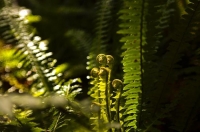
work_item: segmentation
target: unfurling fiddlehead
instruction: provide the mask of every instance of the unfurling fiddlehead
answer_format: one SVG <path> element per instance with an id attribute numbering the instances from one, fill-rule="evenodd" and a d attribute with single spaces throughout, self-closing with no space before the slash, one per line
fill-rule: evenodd
<path id="1" fill-rule="evenodd" d="M 99 131 L 107 131 L 107 130 L 111 132 L 115 129 L 111 126 L 114 121 L 120 123 L 120 118 L 119 114 L 120 108 L 120 102 L 121 92 L 123 85 L 121 81 L 121 88 L 120 86 L 119 90 L 113 90 L 117 92 L 113 93 L 112 94 L 111 83 L 111 72 L 114 60 L 114 59 L 111 55 L 99 54 L 96 59 L 99 64 L 100 64 L 99 68 L 93 68 L 91 71 L 91 76 L 95 79 L 90 83 L 94 85 L 90 90 L 89 93 L 90 95 L 93 99 L 93 103 L 98 105 L 99 107 L 100 105 L 100 111 L 99 109 L 98 114 L 92 113 L 92 117 L 91 118 L 93 122 L 94 123 L 91 123 L 95 125 L 94 130 Z M 119 79 L 115 79 L 112 84 L 113 84 L 113 87 L 118 89 L 120 80 Z M 102 128 L 101 123 L 103 123 L 103 125 L 110 125 L 110 127 L 108 128 Z M 115 102 L 111 102 L 114 100 L 115 100 Z"/>
<path id="2" fill-rule="evenodd" d="M 112 85 L 115 91 L 115 95 L 116 94 L 113 98 L 114 99 L 113 103 L 114 107 L 113 106 L 112 111 L 115 111 L 116 115 L 115 113 L 114 121 L 115 121 L 121 124 L 123 123 L 120 119 L 122 118 L 122 114 L 120 112 L 122 109 L 120 105 L 120 101 L 123 88 L 123 84 L 121 80 L 117 79 L 115 79 L 112 81 Z M 123 127 L 122 129 L 119 129 L 118 132 L 119 132 L 123 131 Z"/>

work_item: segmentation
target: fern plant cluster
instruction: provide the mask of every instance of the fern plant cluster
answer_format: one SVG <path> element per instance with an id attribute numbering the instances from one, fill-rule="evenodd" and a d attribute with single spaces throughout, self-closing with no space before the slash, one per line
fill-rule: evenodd
<path id="1" fill-rule="evenodd" d="M 37 34 L 37 30 L 31 26 L 32 22 L 40 21 L 43 17 L 31 15 L 30 10 L 13 4 L 13 1 L 5 0 L 0 12 L 0 81 L 1 94 L 0 115 L 0 130 L 4 132 L 15 131 L 31 131 L 40 132 L 44 131 L 59 132 L 65 131 L 80 132 L 167 132 L 198 132 L 200 129 L 199 113 L 200 107 L 199 59 L 200 11 L 200 0 L 165 0 L 161 1 L 153 0 L 101 0 L 96 3 L 96 17 L 94 30 L 89 42 L 86 42 L 83 36 L 89 36 L 83 31 L 71 30 L 70 35 L 77 41 L 69 41 L 77 43 L 80 39 L 84 41 L 82 44 L 89 43 L 90 45 L 82 45 L 88 51 L 87 64 L 86 69 L 90 71 L 90 75 L 86 77 L 90 79 L 90 89 L 87 91 L 89 98 L 81 101 L 76 101 L 76 96 L 81 93 L 82 83 L 80 78 L 66 80 L 64 72 L 66 67 L 66 64 L 56 65 L 56 59 L 53 60 L 52 53 L 48 51 L 48 40 L 43 40 Z"/>
<path id="2" fill-rule="evenodd" d="M 99 110 L 97 112 L 93 113 L 92 114 L 90 118 L 94 127 L 93 129 L 96 131 L 106 131 L 106 129 L 102 129 L 103 128 L 107 125 L 111 125 L 107 128 L 110 131 L 112 131 L 110 127 L 115 125 L 119 127 L 120 125 L 120 115 L 121 117 L 120 110 L 121 110 L 120 101 L 123 85 L 122 81 L 118 79 L 114 79 L 111 83 L 111 73 L 114 59 L 111 55 L 99 54 L 96 59 L 100 65 L 99 68 L 93 68 L 91 71 L 91 76 L 95 79 L 90 83 L 94 84 L 94 88 L 93 86 L 88 93 L 92 98 L 92 103 L 95 104 L 91 107 L 98 108 L 97 106 L 99 106 Z M 120 130 L 121 128 L 117 128 L 115 128 Z M 113 89 L 112 87 L 111 89 L 111 84 L 112 84 Z"/>
<path id="3" fill-rule="evenodd" d="M 195 58 L 199 55 L 197 54 L 198 48 L 197 44 L 199 32 L 199 1 L 175 1 L 171 0 L 161 1 L 139 1 L 123 0 L 123 5 L 118 12 L 120 21 L 119 25 L 120 29 L 116 32 L 123 35 L 120 41 L 122 44 L 122 54 L 121 52 L 124 75 L 123 73 L 123 81 L 124 85 L 122 95 L 123 103 L 120 104 L 123 106 L 122 115 L 120 118 L 123 122 L 121 124 L 125 131 L 197 131 L 192 122 L 196 122 L 198 120 L 193 116 L 199 114 L 193 111 L 199 110 L 199 103 L 198 76 L 198 67 L 197 63 L 193 63 L 190 57 Z M 180 2 L 185 2 L 185 7 L 179 3 Z M 178 9 L 184 9 L 178 14 Z M 184 116 L 187 112 L 187 117 L 183 118 L 179 119 Z M 187 92 L 191 90 L 196 93 Z M 171 34 L 166 34 L 167 30 Z M 191 80 L 196 80 L 195 82 L 191 82 Z M 190 99 L 184 99 L 189 96 Z M 180 15 L 180 19 L 176 18 Z M 167 47 L 166 50 L 163 46 Z"/>

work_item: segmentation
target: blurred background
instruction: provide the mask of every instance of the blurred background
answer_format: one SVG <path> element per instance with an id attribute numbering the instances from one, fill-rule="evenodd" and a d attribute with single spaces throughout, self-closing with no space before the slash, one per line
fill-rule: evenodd
<path id="1" fill-rule="evenodd" d="M 41 0 L 16 0 L 16 3 L 20 6 L 26 7 L 31 10 L 33 15 L 37 15 L 41 17 L 41 18 L 38 22 L 32 23 L 32 26 L 36 28 L 36 35 L 40 36 L 44 40 L 48 40 L 49 43 L 48 46 L 50 52 L 54 52 L 52 58 L 55 58 L 57 61 L 56 65 L 62 65 L 65 69 L 64 74 L 64 78 L 67 80 L 73 78 L 80 77 L 82 81 L 83 93 L 77 97 L 81 99 L 87 97 L 87 92 L 89 87 L 89 81 L 87 77 L 90 71 L 86 69 L 87 65 L 87 57 L 91 51 L 92 45 L 96 45 L 95 41 L 95 37 L 99 35 L 96 33 L 98 22 L 98 10 L 99 6 L 97 0 Z M 122 78 L 121 59 L 120 55 L 122 51 L 121 50 L 121 44 L 119 41 L 120 37 L 115 33 L 118 29 L 118 19 L 117 14 L 120 1 L 112 3 L 114 8 L 112 10 L 112 18 L 105 18 L 107 22 L 106 26 L 107 30 L 105 38 L 101 38 L 106 41 L 104 42 L 106 45 L 106 53 L 111 54 L 115 59 L 115 66 L 113 69 L 113 73 L 117 73 L 112 78 Z M 105 27 L 103 25 L 101 28 Z"/>
<path id="2" fill-rule="evenodd" d="M 49 40 L 48 48 L 49 46 L 49 51 L 53 52 L 53 58 L 57 59 L 57 65 L 65 63 L 68 71 L 65 76 L 66 78 L 70 78 L 86 74 L 86 58 L 88 54 L 90 46 L 91 40 L 93 33 L 95 10 L 94 5 L 96 0 L 50 0 L 52 1 L 46 0 L 17 0 L 17 3 L 21 6 L 27 7 L 27 8 L 31 9 L 33 15 L 37 15 L 41 16 L 41 20 L 36 23 L 33 23 L 33 25 L 37 30 L 37 35 L 41 37 L 44 40 Z M 73 74 L 70 73 L 73 71 Z"/>
<path id="3" fill-rule="evenodd" d="M 81 99 L 87 97 L 88 85 L 89 80 L 86 78 L 89 72 L 86 68 L 87 57 L 89 53 L 92 41 L 91 38 L 95 37 L 94 36 L 94 32 L 95 4 L 96 0 L 15 0 L 14 2 L 20 6 L 30 9 L 33 15 L 40 16 L 39 20 L 31 24 L 36 30 L 36 35 L 41 37 L 42 40 L 48 40 L 48 50 L 53 53 L 52 59 L 53 58 L 57 60 L 56 66 L 60 66 L 64 70 L 63 75 L 66 80 L 67 80 L 79 77 L 82 81 L 83 94 L 79 95 L 78 98 Z M 0 60 L 2 65 L 0 69 L 1 78 L 2 82 L 1 86 L 5 88 L 5 92 L 10 87 L 12 83 L 20 85 L 28 85 L 25 78 L 20 79 L 17 73 L 15 77 L 16 70 L 13 69 L 8 72 L 5 67 L 16 67 L 17 62 L 13 62 L 18 59 L 11 57 L 14 51 L 12 51 L 11 45 L 4 45 L 4 42 L 1 41 L 0 45 L 2 51 L 7 49 L 6 53 L 1 52 Z M 4 63 L 4 60 L 7 61 L 6 58 L 13 58 L 9 62 L 9 64 Z M 6 72 L 8 76 L 9 74 L 9 77 L 4 76 Z M 19 73 L 22 74 L 21 70 Z M 10 62 L 14 63 L 12 65 Z"/>

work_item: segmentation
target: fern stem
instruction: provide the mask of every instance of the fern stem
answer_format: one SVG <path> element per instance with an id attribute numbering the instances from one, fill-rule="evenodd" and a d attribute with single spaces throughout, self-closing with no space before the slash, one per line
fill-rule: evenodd
<path id="1" fill-rule="evenodd" d="M 108 71 L 106 78 L 106 88 L 105 92 L 106 100 L 106 108 L 108 121 L 109 125 L 111 122 L 111 118 L 110 105 L 110 84 L 109 77 L 110 79 L 109 75 L 110 77 L 109 73 L 110 74 L 108 70 L 107 73 Z M 112 132 L 112 129 L 109 128 L 109 131 Z"/>
<path id="2" fill-rule="evenodd" d="M 118 92 L 119 92 L 119 98 L 116 99 L 116 121 L 121 124 L 120 121 L 120 102 L 122 91 L 124 89 L 120 88 Z M 120 129 L 116 131 L 120 132 L 124 129 L 122 128 L 121 127 Z"/>
<path id="3" fill-rule="evenodd" d="M 116 99 L 116 121 L 120 123 L 120 118 L 119 114 L 120 106 L 120 101 L 122 90 L 120 89 L 119 93 L 119 97 L 120 98 Z"/>
<path id="4" fill-rule="evenodd" d="M 34 67 L 35 65 L 36 70 L 40 77 L 41 81 L 45 87 L 46 89 L 46 91 L 44 92 L 50 91 L 48 92 L 52 91 L 53 87 L 54 86 L 50 84 L 47 79 L 44 75 L 44 74 L 37 60 L 32 52 L 33 51 L 29 49 L 27 45 L 26 47 L 30 54 L 30 58 L 31 57 L 33 61 L 32 62 Z"/>
<path id="5" fill-rule="evenodd" d="M 16 117 L 14 117 L 19 123 L 22 127 L 23 125 L 23 123 Z"/>
<path id="6" fill-rule="evenodd" d="M 58 117 L 57 118 L 56 122 L 53 128 L 52 132 L 55 132 L 57 125 L 61 116 L 61 112 L 60 112 Z"/>
<path id="7" fill-rule="evenodd" d="M 110 96 L 111 96 L 110 89 L 110 84 L 111 86 L 110 82 L 111 74 L 111 69 L 108 69 L 108 73 L 107 84 L 107 89 L 106 87 L 107 91 L 106 89 L 107 93 L 107 98 L 106 96 L 107 101 L 107 105 L 108 111 L 107 109 L 108 113 L 108 118 L 110 119 L 108 119 L 110 124 L 111 120 L 111 109 Z"/>
<path id="8" fill-rule="evenodd" d="M 97 123 L 98 132 L 100 130 L 100 126 L 101 116 L 101 110 L 99 110 L 98 113 L 98 125 Z M 98 103 L 101 104 L 100 93 L 99 89 L 98 92 Z"/>

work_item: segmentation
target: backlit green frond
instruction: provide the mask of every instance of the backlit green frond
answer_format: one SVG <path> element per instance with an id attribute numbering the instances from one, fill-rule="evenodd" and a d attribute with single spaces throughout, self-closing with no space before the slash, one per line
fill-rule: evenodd
<path id="1" fill-rule="evenodd" d="M 91 82 L 94 83 L 92 88 L 90 89 L 89 93 L 92 98 L 92 103 L 93 103 L 92 107 L 91 120 L 91 124 L 92 124 L 95 131 L 104 132 L 110 132 L 117 131 L 122 132 L 123 130 L 122 124 L 123 124 L 122 118 L 122 114 L 119 112 L 122 110 L 121 101 L 121 97 L 123 86 L 123 85 L 122 81 L 118 79 L 114 79 L 111 84 L 111 71 L 113 66 L 114 60 L 114 58 L 110 55 L 100 54 L 97 56 L 97 60 L 100 65 L 99 68 L 93 68 L 91 71 L 91 75 L 94 79 L 95 80 Z M 97 110 L 98 108 L 99 105 L 99 110 Z"/>
<path id="2" fill-rule="evenodd" d="M 97 83 L 91 88 L 90 92 L 92 92 L 93 93 L 89 95 L 93 98 L 93 103 L 98 106 L 100 108 L 98 112 L 94 112 L 91 116 L 92 121 L 93 123 L 91 124 L 96 126 L 94 126 L 94 130 L 99 131 L 104 131 L 108 128 L 105 127 L 106 124 L 111 123 L 111 115 L 110 106 L 112 102 L 111 103 L 110 96 L 110 84 L 109 80 L 110 73 L 110 69 L 105 67 L 107 62 L 107 60 L 106 55 L 102 54 L 99 54 L 97 57 L 97 61 L 99 62 L 100 66 L 100 68 L 93 68 L 91 72 L 92 77 L 95 78 L 97 78 L 93 81 Z"/>
<path id="3" fill-rule="evenodd" d="M 126 100 L 124 108 L 125 112 L 124 113 L 125 120 L 124 118 L 124 127 L 126 127 L 127 132 L 130 131 L 136 131 L 138 126 L 137 121 L 139 118 L 140 113 L 139 110 L 141 106 L 140 101 L 141 103 L 142 77 L 143 72 L 142 70 L 143 54 L 142 47 L 147 44 L 146 43 L 146 38 L 145 34 L 146 30 L 146 23 L 145 16 L 147 7 L 147 3 L 144 1 L 134 1 L 126 0 L 128 1 L 124 1 L 124 5 L 123 9 L 120 10 L 120 14 L 121 14 L 120 18 L 123 22 L 123 24 L 120 24 L 121 29 L 117 32 L 124 35 L 120 42 L 124 42 L 122 49 L 125 50 L 123 54 L 123 61 L 122 61 L 124 68 L 123 66 L 124 74 L 124 83 L 125 85 L 123 89 L 124 92 L 123 92 L 122 96 L 124 96 Z"/>

